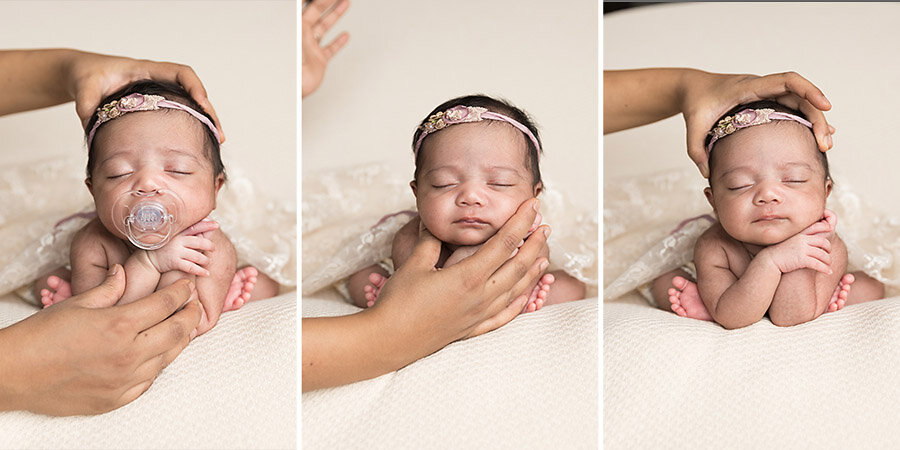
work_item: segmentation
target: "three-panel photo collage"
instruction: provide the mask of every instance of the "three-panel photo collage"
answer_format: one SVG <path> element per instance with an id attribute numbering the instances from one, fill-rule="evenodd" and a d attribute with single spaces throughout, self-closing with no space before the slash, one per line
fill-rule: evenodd
<path id="1" fill-rule="evenodd" d="M 895 370 L 900 364 L 900 221 L 899 152 L 892 150 L 900 67 L 890 56 L 900 50 L 900 3 L 685 2 L 324 0 L 10 1 L 0 2 L 0 305 L 0 448 L 199 449 L 400 449 L 895 448 L 900 442 L 893 418 L 900 414 Z"/>

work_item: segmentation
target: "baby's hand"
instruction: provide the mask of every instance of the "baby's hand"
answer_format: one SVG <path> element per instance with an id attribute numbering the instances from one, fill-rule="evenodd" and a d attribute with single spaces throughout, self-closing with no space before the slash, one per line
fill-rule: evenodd
<path id="1" fill-rule="evenodd" d="M 205 269 L 211 259 L 203 252 L 211 252 L 215 250 L 214 245 L 208 234 L 219 227 L 215 221 L 205 219 L 193 225 L 182 232 L 160 249 L 148 251 L 148 256 L 155 269 L 161 273 L 177 270 L 198 276 L 209 276 L 209 271 Z"/>
<path id="2" fill-rule="evenodd" d="M 772 262 L 783 274 L 804 268 L 812 269 L 827 274 L 833 273 L 830 268 L 832 261 L 830 252 L 831 248 L 831 239 L 836 221 L 832 212 L 831 217 L 827 215 L 822 219 L 796 235 L 780 243 L 764 249 L 761 255 L 765 252 Z"/>

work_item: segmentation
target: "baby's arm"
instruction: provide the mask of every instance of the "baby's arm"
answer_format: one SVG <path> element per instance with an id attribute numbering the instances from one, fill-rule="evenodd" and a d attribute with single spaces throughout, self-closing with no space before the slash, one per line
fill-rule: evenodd
<path id="1" fill-rule="evenodd" d="M 698 239 L 694 255 L 697 272 L 698 288 L 701 299 L 714 320 L 727 329 L 741 328 L 760 321 L 768 309 L 781 278 L 781 272 L 765 258 L 753 258 L 739 279 L 733 272 L 722 238 L 715 229 L 710 229 Z"/>
<path id="2" fill-rule="evenodd" d="M 418 233 L 420 220 L 418 214 L 395 233 L 392 243 L 392 251 L 391 255 L 393 262 L 394 268 L 397 269 L 405 263 L 411 255 L 418 239 Z"/>
<path id="3" fill-rule="evenodd" d="M 210 275 L 196 278 L 196 285 L 203 311 L 200 323 L 197 328 L 198 334 L 202 334 L 214 327 L 219 319 L 224 307 L 227 292 L 235 276 L 237 262 L 235 249 L 229 238 L 219 229 L 203 234 L 208 236 L 214 246 L 215 250 L 209 253 L 209 262 L 205 267 Z M 183 274 L 188 277 L 195 275 Z"/>
<path id="4" fill-rule="evenodd" d="M 836 216 L 830 211 L 826 211 L 825 218 L 801 232 L 807 234 L 814 232 L 828 240 L 830 260 L 828 266 L 831 273 L 810 268 L 800 268 L 783 274 L 781 282 L 775 293 L 769 312 L 770 318 L 774 324 L 781 326 L 790 326 L 810 321 L 825 312 L 837 286 L 846 271 L 848 258 L 845 243 L 835 234 Z"/>
<path id="5" fill-rule="evenodd" d="M 120 244 L 122 248 L 114 248 L 116 243 L 107 236 L 108 232 L 101 226 L 96 218 L 75 234 L 70 249 L 71 281 L 72 295 L 78 295 L 101 284 L 104 280 L 109 267 L 117 263 L 124 263 L 128 251 Z"/>

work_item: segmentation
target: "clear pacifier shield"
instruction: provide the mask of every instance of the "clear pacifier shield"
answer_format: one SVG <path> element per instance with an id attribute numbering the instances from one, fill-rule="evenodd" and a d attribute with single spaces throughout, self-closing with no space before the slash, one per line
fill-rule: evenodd
<path id="1" fill-rule="evenodd" d="M 125 235 L 132 244 L 141 249 L 148 250 L 154 250 L 163 246 L 177 233 L 176 222 L 182 203 L 179 197 L 171 191 L 162 190 L 149 193 L 131 191 L 121 196 L 117 201 L 114 207 L 114 223 L 121 233 Z"/>

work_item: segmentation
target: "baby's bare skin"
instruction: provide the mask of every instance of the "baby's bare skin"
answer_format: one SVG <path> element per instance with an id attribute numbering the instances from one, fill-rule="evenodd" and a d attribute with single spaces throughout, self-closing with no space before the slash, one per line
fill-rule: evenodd
<path id="1" fill-rule="evenodd" d="M 682 316 L 718 322 L 727 328 L 735 328 L 755 323 L 767 312 L 775 325 L 790 326 L 812 320 L 827 311 L 836 311 L 848 304 L 871 300 L 879 283 L 862 273 L 846 274 L 847 254 L 843 241 L 832 231 L 826 231 L 830 256 L 829 273 L 803 268 L 784 273 L 771 267 L 771 263 L 757 258 L 767 256 L 762 250 L 784 246 L 784 242 L 760 249 L 740 242 L 727 235 L 718 223 L 703 234 L 695 247 L 695 257 L 700 285 L 693 281 L 689 274 L 679 269 L 659 277 L 653 285 L 654 298 L 660 308 L 673 311 Z M 860 283 L 859 295 L 851 287 L 858 279 Z M 771 279 L 777 280 L 773 290 Z M 723 302 L 732 302 L 722 307 Z"/>

